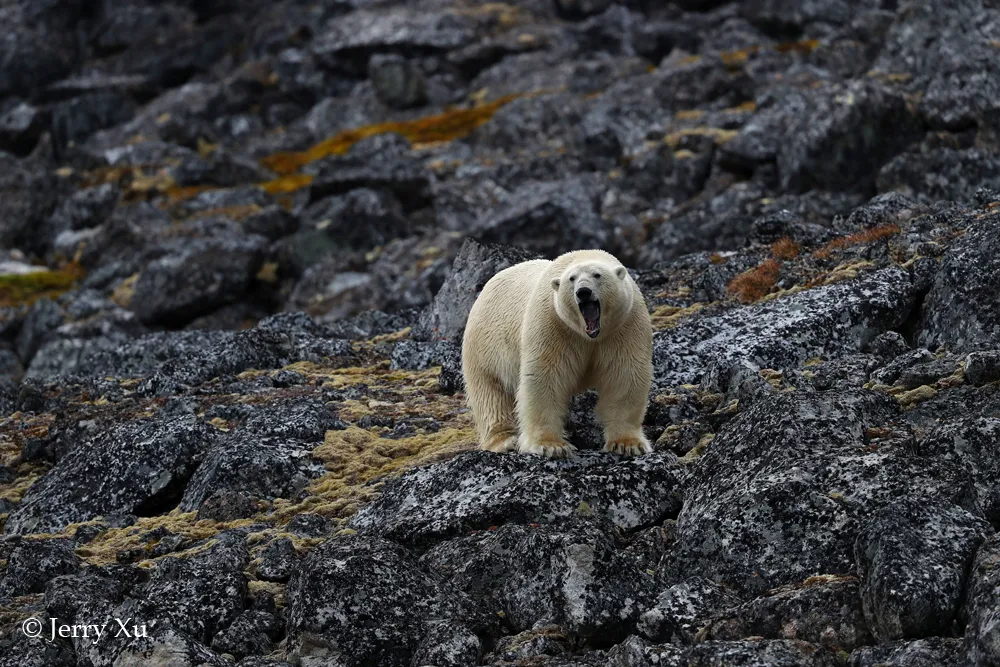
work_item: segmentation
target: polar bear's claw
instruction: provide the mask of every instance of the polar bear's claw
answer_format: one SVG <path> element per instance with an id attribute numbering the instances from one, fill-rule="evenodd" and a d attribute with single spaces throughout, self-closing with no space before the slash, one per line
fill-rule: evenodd
<path id="1" fill-rule="evenodd" d="M 493 436 L 482 445 L 482 448 L 487 451 L 498 452 L 505 452 L 518 450 L 518 439 L 516 435 L 509 433 L 501 433 Z"/>
<path id="2" fill-rule="evenodd" d="M 620 436 L 607 441 L 603 451 L 629 456 L 637 456 L 651 452 L 652 448 L 646 437 L 641 434 L 637 436 L 633 435 Z"/>
<path id="3" fill-rule="evenodd" d="M 536 439 L 530 439 L 522 436 L 519 442 L 518 451 L 524 454 L 532 454 L 554 459 L 566 459 L 574 457 L 577 449 L 563 438 L 552 435 L 544 435 Z"/>

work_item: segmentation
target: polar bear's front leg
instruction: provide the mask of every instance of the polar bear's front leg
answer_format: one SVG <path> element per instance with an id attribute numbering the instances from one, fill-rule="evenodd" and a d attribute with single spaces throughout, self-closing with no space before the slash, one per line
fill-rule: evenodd
<path id="1" fill-rule="evenodd" d="M 574 455 L 576 449 L 565 440 L 564 429 L 572 391 L 570 383 L 574 381 L 574 372 L 550 360 L 546 363 L 523 363 L 517 397 L 517 411 L 520 429 L 517 449 L 520 453 L 541 455 L 550 458 L 568 458 Z"/>
<path id="2" fill-rule="evenodd" d="M 652 448 L 642 429 L 649 389 L 649 384 L 633 378 L 622 377 L 619 382 L 607 381 L 600 384 L 596 414 L 604 426 L 605 438 L 604 451 L 633 456 L 651 452 Z"/>

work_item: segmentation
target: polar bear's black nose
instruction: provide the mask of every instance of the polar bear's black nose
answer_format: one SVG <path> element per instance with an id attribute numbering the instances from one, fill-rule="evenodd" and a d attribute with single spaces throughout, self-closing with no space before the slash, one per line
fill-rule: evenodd
<path id="1" fill-rule="evenodd" d="M 593 293 L 591 289 L 587 287 L 582 287 L 577 290 L 576 294 L 579 301 L 586 301 L 590 299 Z"/>

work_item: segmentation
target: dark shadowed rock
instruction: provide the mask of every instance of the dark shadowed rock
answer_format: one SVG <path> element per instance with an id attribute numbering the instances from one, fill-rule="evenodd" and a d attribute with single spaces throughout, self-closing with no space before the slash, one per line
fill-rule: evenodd
<path id="1" fill-rule="evenodd" d="M 216 635 L 212 640 L 211 647 L 217 652 L 231 655 L 238 659 L 250 655 L 265 655 L 273 650 L 274 643 L 281 635 L 283 625 L 278 617 L 270 611 L 258 610 L 244 610 L 227 628 Z"/>
<path id="2" fill-rule="evenodd" d="M 957 507 L 943 503 L 917 499 L 896 502 L 878 511 L 858 534 L 855 549 L 865 615 L 876 637 L 882 640 L 948 635 L 952 631 L 965 583 L 966 574 L 976 548 L 992 530 L 986 522 Z"/>
<path id="3" fill-rule="evenodd" d="M 478 634 L 489 628 L 491 622 L 472 600 L 429 572 L 398 545 L 376 538 L 357 536 L 331 538 L 313 550 L 288 585 L 288 647 L 290 654 L 307 663 L 333 659 L 347 666 L 374 665 L 408 667 L 426 632 L 428 621 L 448 621 L 454 628 L 465 627 Z M 379 632 L 369 632 L 377 626 Z"/>
<path id="4" fill-rule="evenodd" d="M 214 228 L 210 236 L 203 238 L 176 239 L 164 242 L 154 252 L 153 258 L 140 272 L 129 306 L 144 323 L 182 323 L 242 297 L 251 284 L 262 262 L 266 239 L 256 235 L 245 235 L 227 226 Z"/>
<path id="5" fill-rule="evenodd" d="M 438 545 L 424 555 L 422 561 L 441 574 L 453 585 L 474 597 L 486 599 L 489 607 L 501 616 L 512 631 L 521 632 L 540 622 L 560 625 L 571 633 L 613 641 L 629 634 L 640 613 L 653 598 L 654 581 L 631 557 L 617 548 L 613 539 L 595 523 L 580 518 L 548 525 L 510 524 Z"/>
<path id="6" fill-rule="evenodd" d="M 300 400 L 293 404 L 271 405 L 242 415 L 240 410 L 214 410 L 216 417 L 232 419 L 235 427 L 219 438 L 218 444 L 206 453 L 203 461 L 187 485 L 180 506 L 183 511 L 197 510 L 213 494 L 222 490 L 239 491 L 254 498 L 270 500 L 276 497 L 293 497 L 312 479 L 323 474 L 323 464 L 311 456 L 311 451 L 322 442 L 327 428 L 343 428 L 343 424 L 318 400 Z"/>
<path id="7" fill-rule="evenodd" d="M 975 149 L 960 150 L 942 148 L 915 153 L 911 152 L 900 154 L 880 169 L 876 185 L 881 192 L 894 191 L 927 203 L 943 200 L 951 200 L 961 203 L 971 203 L 977 190 L 982 187 L 1000 188 L 1000 179 L 997 175 L 997 170 L 1000 166 L 994 153 Z"/>
<path id="8" fill-rule="evenodd" d="M 967 380 L 976 386 L 980 386 L 1000 380 L 1000 350 L 994 351 L 973 352 L 966 357 L 964 373 Z"/>
<path id="9" fill-rule="evenodd" d="M 625 460 L 606 454 L 581 454 L 575 461 L 563 462 L 546 461 L 527 456 L 476 451 L 460 455 L 448 462 L 411 471 L 385 485 L 379 498 L 361 510 L 349 523 L 357 530 L 412 544 L 423 545 L 460 534 L 464 531 L 510 522 L 517 523 L 548 522 L 575 514 L 585 505 L 586 511 L 606 518 L 625 530 L 652 524 L 675 512 L 679 506 L 678 483 L 663 456 L 657 454 Z"/>
<path id="10" fill-rule="evenodd" d="M 478 294 L 489 279 L 502 270 L 521 262 L 539 258 L 537 254 L 515 247 L 480 242 L 473 239 L 466 239 L 460 249 L 449 275 L 429 306 L 421 313 L 420 318 L 410 335 L 416 340 L 427 340 L 446 339 L 454 341 L 461 340 L 468 314 Z"/>
<path id="11" fill-rule="evenodd" d="M 422 105 L 427 101 L 427 85 L 424 75 L 412 61 L 394 54 L 387 55 L 377 54 L 368 61 L 368 75 L 379 98 L 390 107 L 404 109 Z"/>
<path id="12" fill-rule="evenodd" d="M 511 193 L 511 204 L 497 211 L 485 213 L 473 226 L 472 234 L 478 241 L 517 246 L 552 257 L 569 250 L 587 248 L 607 248 L 612 250 L 613 231 L 607 222 L 601 219 L 598 208 L 598 202 L 601 195 L 601 185 L 595 178 L 578 177 L 563 181 L 527 184 Z"/>
<path id="13" fill-rule="evenodd" d="M 976 555 L 969 575 L 968 588 L 963 609 L 963 616 L 968 622 L 965 632 L 964 649 L 965 665 L 993 665 L 1000 664 L 1000 567 L 1000 538 L 994 535 L 983 544 Z"/>
<path id="14" fill-rule="evenodd" d="M 126 422 L 107 430 L 97 432 L 80 442 L 71 444 L 72 449 L 43 477 L 33 484 L 5 524 L 5 533 L 19 534 L 57 530 L 70 524 L 113 513 L 128 512 L 148 516 L 168 511 L 176 506 L 184 486 L 213 440 L 212 429 L 192 418 L 178 417 L 169 419 Z"/>
<path id="15" fill-rule="evenodd" d="M 821 576 L 808 579 L 802 583 L 780 587 L 725 613 L 717 615 L 712 621 L 708 633 L 712 639 L 733 640 L 745 637 L 758 636 L 774 639 L 797 639 L 832 648 L 837 648 L 847 651 L 870 642 L 872 638 L 863 613 L 858 582 L 854 577 Z"/>

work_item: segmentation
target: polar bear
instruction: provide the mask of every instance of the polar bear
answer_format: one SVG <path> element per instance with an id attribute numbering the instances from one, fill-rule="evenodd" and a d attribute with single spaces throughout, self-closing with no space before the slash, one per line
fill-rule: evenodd
<path id="1" fill-rule="evenodd" d="M 463 339 L 462 362 L 467 396 L 481 446 L 490 451 L 513 450 L 555 458 L 571 457 L 576 449 L 566 440 L 564 428 L 572 395 L 594 387 L 599 393 L 596 413 L 604 428 L 605 450 L 635 456 L 652 450 L 641 429 L 652 379 L 652 325 L 642 294 L 624 266 L 611 254 L 601 250 L 580 250 L 566 253 L 553 260 L 529 260 L 500 271 L 487 282 L 470 311 Z"/>

